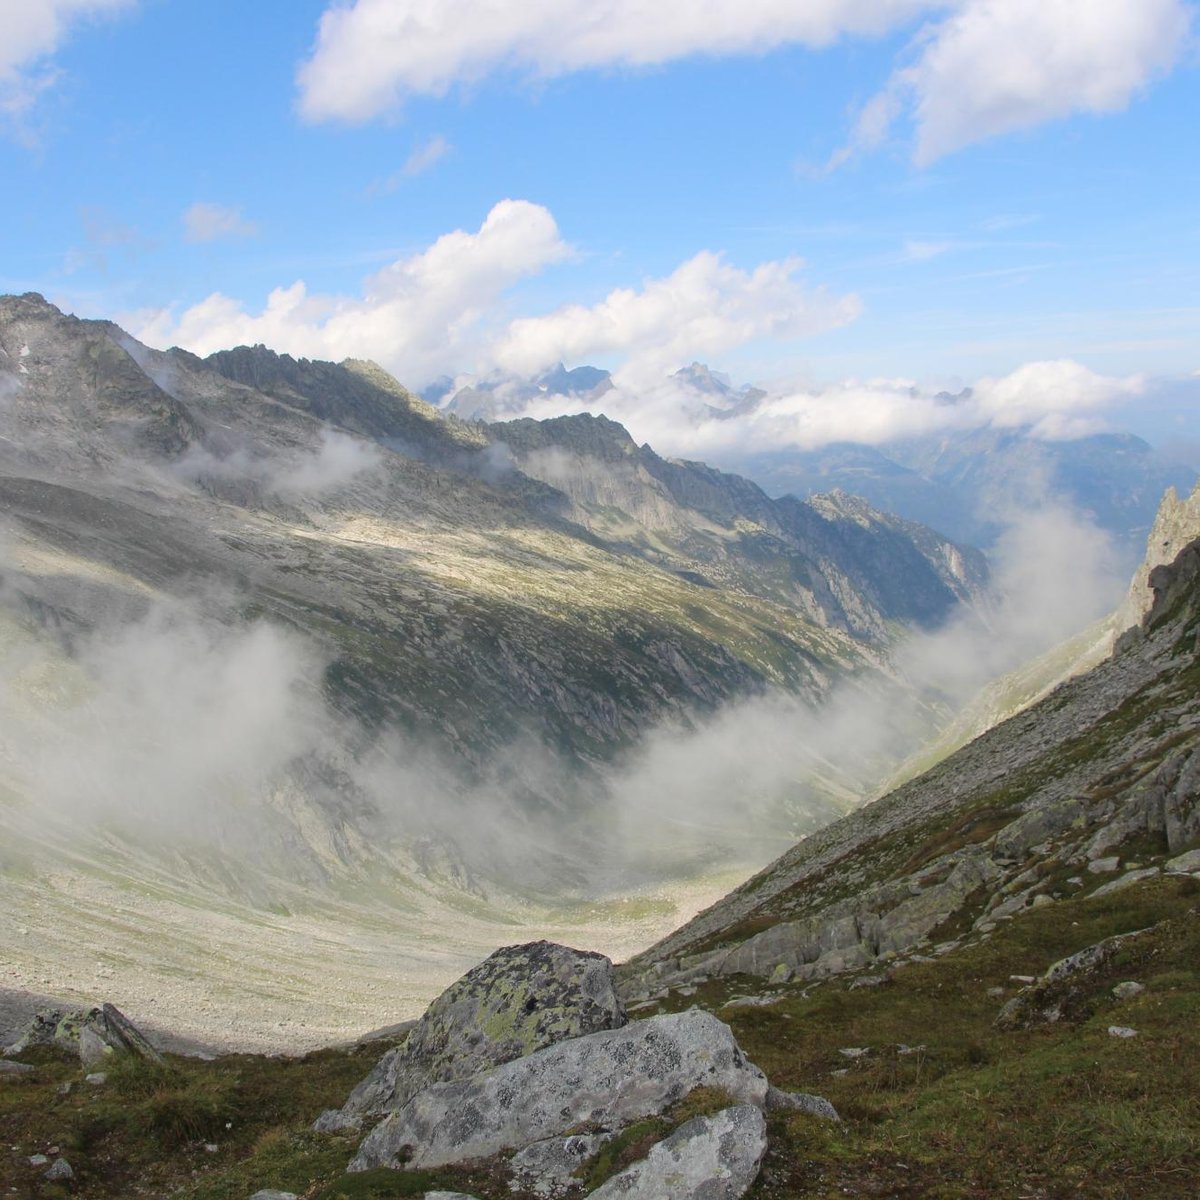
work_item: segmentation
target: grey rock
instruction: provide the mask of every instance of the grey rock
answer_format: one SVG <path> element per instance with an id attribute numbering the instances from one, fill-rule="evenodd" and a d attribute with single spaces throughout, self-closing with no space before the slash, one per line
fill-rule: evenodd
<path id="1" fill-rule="evenodd" d="M 832 1103 L 825 1098 L 817 1095 L 799 1092 L 787 1092 L 772 1086 L 768 1089 L 766 1105 L 767 1110 L 786 1109 L 803 1112 L 829 1120 L 840 1121 L 840 1117 Z"/>
<path id="2" fill-rule="evenodd" d="M 31 1073 L 35 1068 L 31 1065 L 4 1059 L 0 1059 L 0 1075 L 15 1075 Z"/>
<path id="3" fill-rule="evenodd" d="M 462 1193 L 442 1191 L 431 1191 L 424 1194 L 423 1200 L 476 1200 L 476 1198 Z"/>
<path id="4" fill-rule="evenodd" d="M 360 1128 L 365 1117 L 398 1110 L 414 1095 L 431 1084 L 467 1077 L 529 1054 L 557 1042 L 623 1026 L 628 1017 L 614 989 L 611 961 L 602 955 L 579 951 L 544 941 L 500 949 L 445 990 L 410 1031 L 403 1044 L 387 1053 L 351 1094 L 342 1109 L 324 1112 L 313 1127 L 321 1133 Z"/>
<path id="5" fill-rule="evenodd" d="M 1133 998 L 1142 993 L 1145 989 L 1144 985 L 1136 981 L 1124 981 L 1115 985 L 1112 989 L 1112 993 L 1115 998 L 1119 1000 L 1125 1000 Z"/>
<path id="6" fill-rule="evenodd" d="M 47 1155 L 39 1153 L 31 1156 L 27 1160 L 30 1167 L 36 1168 L 46 1166 L 50 1161 Z"/>
<path id="7" fill-rule="evenodd" d="M 579 1183 L 573 1173 L 615 1135 L 605 1132 L 547 1139 L 532 1144 L 517 1152 L 509 1163 L 513 1171 L 512 1190 L 530 1191 L 541 1197 L 558 1198 Z"/>
<path id="8" fill-rule="evenodd" d="M 1160 874 L 1160 870 L 1157 866 L 1136 870 L 1131 870 L 1119 877 L 1104 884 L 1091 893 L 1091 898 L 1096 898 L 1122 890 L 1146 879 L 1154 877 Z"/>
<path id="9" fill-rule="evenodd" d="M 1002 1029 L 1015 1029 L 1038 1023 L 1057 1021 L 1082 991 L 1087 977 L 1108 964 L 1126 942 L 1146 931 L 1140 930 L 1111 937 L 1057 961 L 1038 979 L 1025 987 L 1002 1007 L 995 1023 Z"/>
<path id="10" fill-rule="evenodd" d="M 60 1158 L 52 1164 L 43 1177 L 46 1181 L 67 1181 L 74 1178 L 74 1171 L 67 1160 Z"/>
<path id="11" fill-rule="evenodd" d="M 728 1027 L 706 1011 L 692 1009 L 561 1042 L 466 1080 L 435 1084 L 412 1098 L 402 1109 L 386 1118 L 363 1142 L 349 1169 L 353 1171 L 397 1165 L 402 1159 L 415 1167 L 432 1167 L 520 1148 L 587 1124 L 613 1129 L 642 1117 L 661 1112 L 700 1085 L 721 1088 L 739 1102 L 762 1106 L 769 1086 L 761 1071 L 746 1060 Z"/>
<path id="12" fill-rule="evenodd" d="M 1118 856 L 1110 856 L 1091 860 L 1087 864 L 1087 870 L 1093 874 L 1100 874 L 1113 873 L 1119 869 L 1120 861 Z"/>
<path id="13" fill-rule="evenodd" d="M 838 1053 L 844 1057 L 852 1059 L 862 1058 L 870 1053 L 870 1047 L 848 1047 L 839 1049 Z"/>
<path id="14" fill-rule="evenodd" d="M 8 1049 L 8 1053 L 20 1053 L 31 1046 L 54 1045 L 79 1053 L 84 1066 L 91 1066 L 114 1054 L 133 1054 L 154 1062 L 163 1062 L 162 1057 L 139 1030 L 113 1005 L 107 1003 L 90 1009 L 56 1009 L 43 1011 L 35 1016 L 21 1039 Z"/>
<path id="15" fill-rule="evenodd" d="M 1200 871 L 1200 849 L 1186 852 L 1171 859 L 1166 862 L 1164 868 L 1167 872 L 1176 873 L 1192 873 Z"/>
<path id="16" fill-rule="evenodd" d="M 263 1189 L 253 1194 L 248 1200 L 297 1200 L 297 1195 L 294 1193 L 271 1189 Z"/>
<path id="17" fill-rule="evenodd" d="M 1108 1027 L 1108 1032 L 1110 1036 L 1124 1039 L 1129 1039 L 1138 1036 L 1138 1032 L 1132 1028 L 1121 1026 L 1113 1025 Z"/>
<path id="18" fill-rule="evenodd" d="M 107 1072 L 96 1072 L 85 1075 L 85 1082 L 94 1086 L 104 1086 L 107 1082 Z"/>
<path id="19" fill-rule="evenodd" d="M 749 1190 L 757 1176 L 767 1147 L 765 1117 L 757 1107 L 745 1105 L 729 1108 L 714 1115 L 693 1118 L 651 1149 L 646 1158 L 628 1167 L 591 1193 L 592 1200 L 664 1200 L 737 1200 Z"/>

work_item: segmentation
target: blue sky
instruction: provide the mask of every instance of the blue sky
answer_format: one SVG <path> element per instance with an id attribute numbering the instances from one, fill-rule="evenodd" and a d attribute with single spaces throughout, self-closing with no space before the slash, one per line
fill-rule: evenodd
<path id="1" fill-rule="evenodd" d="M 151 344 L 181 343 L 202 352 L 248 340 L 315 357 L 372 356 L 417 388 L 441 373 L 531 372 L 560 358 L 618 369 L 618 414 L 675 449 L 704 446 L 675 436 L 681 409 L 655 382 L 695 358 L 788 400 L 755 436 L 777 438 L 805 395 L 821 401 L 805 418 L 809 443 L 834 434 L 838 412 L 882 435 L 939 419 L 926 408 L 896 415 L 911 382 L 924 392 L 983 381 L 982 420 L 1010 409 L 1055 437 L 1138 411 L 1139 397 L 1181 396 L 1169 420 L 1190 422 L 1200 362 L 1200 87 L 1194 6 L 1186 0 L 732 0 L 647 5 L 639 0 L 304 0 L 248 5 L 216 0 L 0 0 L 0 171 L 6 183 L 0 227 L 0 291 L 36 290 L 79 315 L 114 318 Z"/>

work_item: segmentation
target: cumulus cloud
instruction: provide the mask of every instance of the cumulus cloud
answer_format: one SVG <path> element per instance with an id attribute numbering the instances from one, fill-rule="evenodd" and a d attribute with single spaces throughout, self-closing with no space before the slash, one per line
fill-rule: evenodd
<path id="1" fill-rule="evenodd" d="M 66 39 L 70 26 L 84 18 L 105 16 L 133 6 L 137 0 L 0 0 L 0 29 L 4 30 L 0 43 L 0 113 L 10 118 L 18 118 L 32 107 L 40 93 L 53 84 L 58 72 L 47 61 Z"/>
<path id="2" fill-rule="evenodd" d="M 494 206 L 476 233 L 459 230 L 441 236 L 426 250 L 398 260 L 366 279 L 361 297 L 312 294 L 302 280 L 270 292 L 264 309 L 254 314 L 234 299 L 217 292 L 177 316 L 165 309 L 143 316 L 135 332 L 139 340 L 160 348 L 176 344 L 201 354 L 240 344 L 264 343 L 283 353 L 336 360 L 350 356 L 376 359 L 406 380 L 423 381 L 475 360 L 481 327 L 493 317 L 506 290 L 519 280 L 567 257 L 571 252 L 548 209 L 522 200 L 504 200 Z"/>
<path id="3" fill-rule="evenodd" d="M 924 28 L 917 40 L 918 56 L 913 64 L 896 70 L 887 86 L 863 108 L 851 145 L 834 156 L 831 166 L 837 166 L 855 151 L 877 148 L 900 113 L 910 111 L 916 128 L 914 160 L 922 166 L 965 146 L 1011 131 L 1029 128 L 1076 113 L 1104 114 L 1124 109 L 1138 92 L 1175 64 L 1191 26 L 1190 10 L 1183 0 L 1093 0 L 1082 6 L 1074 0 L 961 0 L 947 18 Z"/>
<path id="4" fill-rule="evenodd" d="M 617 352 L 629 360 L 622 374 L 627 378 L 649 379 L 699 356 L 711 356 L 759 339 L 799 338 L 848 323 L 858 316 L 862 306 L 856 296 L 832 297 L 820 289 L 808 290 L 795 277 L 802 263 L 797 259 L 767 262 L 747 272 L 726 263 L 720 255 L 705 251 L 684 262 L 670 276 L 647 281 L 641 289 L 617 288 L 595 306 L 567 305 L 548 315 L 514 320 L 497 347 L 496 360 L 501 367 L 526 375 L 561 360 L 578 360 Z"/>
<path id="5" fill-rule="evenodd" d="M 374 358 L 408 383 L 418 386 L 442 374 L 502 369 L 528 374 L 561 360 L 613 355 L 623 360 L 622 379 L 640 386 L 698 356 L 712 356 L 756 340 L 800 338 L 853 321 L 862 307 L 856 296 L 834 296 L 800 282 L 798 258 L 768 262 L 746 271 L 705 250 L 665 277 L 614 290 L 594 306 L 568 305 L 548 314 L 505 321 L 502 300 L 512 284 L 572 255 L 548 209 L 519 199 L 497 203 L 476 233 L 457 231 L 444 235 L 425 251 L 400 259 L 365 281 L 361 297 L 311 295 L 303 281 L 272 291 L 263 310 L 254 314 L 233 298 L 217 293 L 177 315 L 165 309 L 131 318 L 138 339 L 157 348 L 176 344 L 201 354 L 239 344 L 263 343 L 291 354 L 338 360 L 348 356 Z"/>
<path id="6" fill-rule="evenodd" d="M 207 242 L 225 238 L 252 236 L 258 232 L 258 225 L 244 218 L 239 210 L 211 203 L 197 201 L 185 210 L 182 217 L 186 240 L 190 242 Z"/>
<path id="7" fill-rule="evenodd" d="M 642 0 L 529 0 L 517 6 L 474 0 L 432 4 L 425 0 L 359 0 L 330 6 L 321 17 L 315 50 L 298 72 L 301 112 L 310 119 L 363 120 L 384 112 L 411 95 L 441 95 L 458 83 L 475 81 L 499 70 L 546 78 L 588 68 L 655 65 L 688 56 L 762 53 L 784 44 L 828 45 L 846 34 L 879 35 L 923 11 L 944 6 L 939 0 L 824 0 L 800 5 L 793 0 L 708 0 L 700 7 L 666 4 L 648 5 Z"/>

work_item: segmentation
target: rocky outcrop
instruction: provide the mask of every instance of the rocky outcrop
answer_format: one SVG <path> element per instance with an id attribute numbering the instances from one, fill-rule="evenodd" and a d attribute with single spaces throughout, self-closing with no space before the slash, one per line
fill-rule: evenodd
<path id="1" fill-rule="evenodd" d="M 586 1127 L 611 1131 L 645 1116 L 660 1113 L 698 1087 L 721 1089 L 739 1103 L 764 1106 L 768 1080 L 744 1056 L 727 1026 L 709 1013 L 693 1009 L 562 1042 L 468 1079 L 429 1086 L 388 1117 L 365 1139 L 349 1168 L 353 1171 L 404 1164 L 429 1167 L 498 1154 Z"/>
<path id="2" fill-rule="evenodd" d="M 53 1045 L 78 1053 L 83 1066 L 92 1067 L 115 1055 L 130 1054 L 155 1062 L 163 1062 L 162 1057 L 139 1030 L 113 1005 L 106 1003 L 96 1008 L 72 1010 L 47 1010 L 35 1016 L 25 1034 L 15 1043 L 6 1049 L 6 1053 L 19 1054 L 33 1046 Z"/>
<path id="3" fill-rule="evenodd" d="M 589 1195 L 596 1200 L 664 1200 L 737 1200 L 747 1192 L 755 1180 L 767 1148 L 766 1123 L 760 1108 L 745 1105 L 728 1108 L 714 1115 L 696 1117 L 656 1144 L 645 1158 L 618 1173 Z"/>
<path id="4" fill-rule="evenodd" d="M 410 1098 L 429 1085 L 473 1075 L 564 1040 L 623 1026 L 628 1018 L 615 992 L 611 961 L 604 956 L 545 942 L 502 948 L 449 987 L 432 1003 L 401 1045 L 388 1052 L 353 1092 L 341 1110 L 329 1110 L 318 1119 L 316 1130 L 326 1132 L 360 1127 L 365 1118 L 400 1109 Z"/>

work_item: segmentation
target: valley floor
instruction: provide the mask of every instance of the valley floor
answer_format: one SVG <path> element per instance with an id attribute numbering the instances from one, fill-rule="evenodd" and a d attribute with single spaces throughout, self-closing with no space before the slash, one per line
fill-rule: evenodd
<path id="1" fill-rule="evenodd" d="M 662 884 L 619 897 L 545 907 L 511 902 L 499 908 L 456 890 L 414 895 L 411 910 L 334 898 L 305 914 L 263 911 L 142 874 L 74 870 L 63 867 L 44 874 L 0 877 L 0 993 L 15 998 L 0 1006 L 0 1046 L 15 1037 L 30 1005 L 18 999 L 22 992 L 51 996 L 78 1006 L 111 1001 L 139 1025 L 174 1046 L 220 1052 L 298 1053 L 354 1039 L 370 1029 L 416 1017 L 441 990 L 498 947 L 544 938 L 624 959 L 656 941 L 746 878 L 753 868 L 728 868 L 708 876 Z"/>

